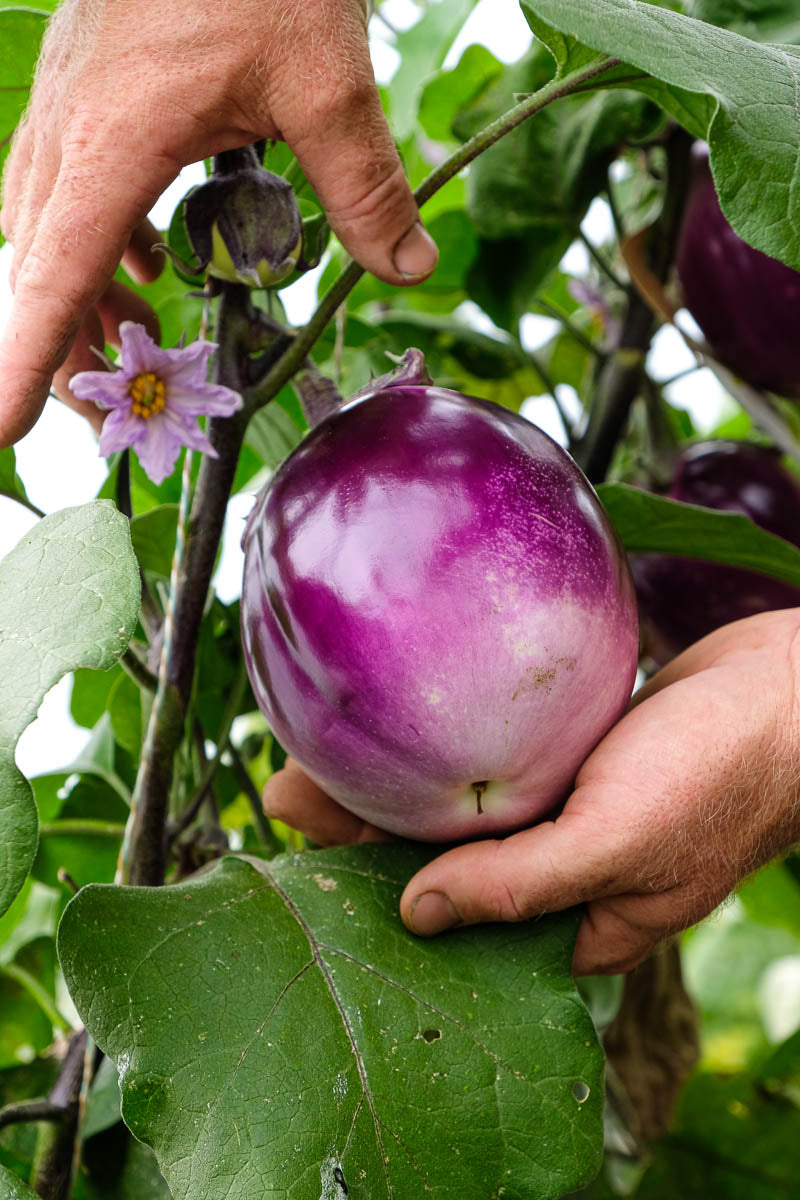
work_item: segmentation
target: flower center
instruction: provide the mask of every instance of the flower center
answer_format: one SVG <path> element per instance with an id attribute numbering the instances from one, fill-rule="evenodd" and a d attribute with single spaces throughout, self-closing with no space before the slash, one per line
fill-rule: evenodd
<path id="1" fill-rule="evenodd" d="M 137 375 L 130 384 L 129 391 L 132 401 L 131 409 L 134 414 L 147 420 L 164 409 L 166 400 L 164 383 L 153 371 Z"/>

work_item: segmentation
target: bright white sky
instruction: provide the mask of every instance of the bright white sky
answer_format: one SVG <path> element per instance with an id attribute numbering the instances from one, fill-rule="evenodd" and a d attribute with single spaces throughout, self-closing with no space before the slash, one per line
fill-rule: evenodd
<path id="1" fill-rule="evenodd" d="M 32 500 L 46 512 L 87 502 L 94 497 L 104 478 L 104 465 L 97 455 L 96 440 L 84 421 L 52 399 L 34 430 L 16 446 L 18 471 Z M 20 739 L 16 758 L 22 771 L 30 776 L 67 765 L 86 741 L 86 732 L 73 725 L 68 712 L 70 681 L 65 680 L 48 694 L 37 718 Z M 454 65 L 467 45 L 479 41 L 503 61 L 512 62 L 523 53 L 531 37 L 517 0 L 480 0 L 448 55 L 446 66 Z M 216 586 L 223 599 L 230 600 L 239 595 L 241 571 L 240 534 L 252 499 L 238 496 L 231 505 Z M 719 410 L 719 389 L 701 373 L 677 385 L 673 400 L 690 408 L 701 427 L 712 428 Z M 0 496 L 0 557 L 4 556 L 38 519 L 14 502 Z M 686 351 L 676 334 L 666 331 L 658 337 L 652 364 L 655 376 L 666 379 L 688 364 Z M 398 61 L 387 30 L 377 19 L 373 23 L 373 57 L 377 79 L 388 81 Z M 156 224 L 163 227 L 186 188 L 203 176 L 201 167 L 188 168 L 157 204 L 152 216 Z M 313 283 L 307 278 L 283 294 L 291 320 L 299 323 L 309 315 L 313 301 Z M 401 29 L 413 24 L 419 10 L 410 0 L 388 0 L 382 7 L 393 27 Z M 561 436 L 550 400 L 530 401 L 526 412 L 553 436 Z M 11 300 L 7 279 L 11 253 L 7 245 L 0 250 L 0 327 L 5 323 Z M 553 323 L 541 318 L 530 318 L 524 331 L 531 349 L 551 336 Z M 604 237 L 609 220 L 602 204 L 596 204 L 587 218 L 587 231 L 599 240 Z M 577 246 L 570 252 L 572 269 L 581 270 L 586 251 Z"/>

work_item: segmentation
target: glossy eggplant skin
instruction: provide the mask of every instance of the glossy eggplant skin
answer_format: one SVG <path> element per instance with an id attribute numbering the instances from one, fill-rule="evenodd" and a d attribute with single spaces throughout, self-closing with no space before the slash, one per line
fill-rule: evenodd
<path id="1" fill-rule="evenodd" d="M 706 157 L 697 155 L 693 182 L 681 231 L 677 257 L 677 271 L 684 303 L 703 332 L 715 356 L 748 383 L 790 398 L 800 398 L 800 273 L 748 245 L 734 231 L 721 211 Z"/>
<path id="2" fill-rule="evenodd" d="M 527 420 L 495 405 L 432 386 L 393 386 L 353 401 L 312 430 L 259 496 L 245 533 L 242 625 L 245 654 L 256 699 L 279 740 L 325 790 L 350 810 L 389 831 L 423 840 L 448 841 L 511 830 L 539 819 L 563 796 L 583 759 L 621 713 L 633 688 L 638 642 L 634 592 L 624 555 L 591 487 L 566 453 Z"/>
<path id="3" fill-rule="evenodd" d="M 758 613 L 800 605 L 800 589 L 752 571 L 691 559 L 651 555 L 632 557 L 631 564 L 637 592 L 645 644 L 653 659 L 661 665 L 720 626 Z M 668 495 L 674 499 L 719 510 L 744 514 L 764 529 L 800 547 L 800 481 L 781 465 L 778 453 L 747 443 L 722 440 L 695 445 L 680 457 Z"/>

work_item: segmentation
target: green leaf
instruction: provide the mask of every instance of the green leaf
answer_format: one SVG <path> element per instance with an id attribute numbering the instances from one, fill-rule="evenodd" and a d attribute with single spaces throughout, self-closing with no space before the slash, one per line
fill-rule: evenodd
<path id="1" fill-rule="evenodd" d="M 480 253 L 470 276 L 470 294 L 498 324 L 513 330 L 521 314 L 529 310 L 533 296 L 573 242 L 592 199 L 605 184 L 608 168 L 621 143 L 653 130 L 663 117 L 650 103 L 627 91 L 609 91 L 568 97 L 547 108 L 496 143 L 472 165 L 468 180 L 469 213 L 481 238 Z M 461 136 L 468 137 L 509 108 L 515 94 L 535 92 L 553 77 L 552 56 L 539 44 L 522 61 L 507 69 L 478 102 L 458 116 L 456 127 Z"/>
<path id="2" fill-rule="evenodd" d="M 392 130 L 396 139 L 402 143 L 413 134 L 416 127 L 419 98 L 426 83 L 441 66 L 451 45 L 478 0 L 442 0 L 427 7 L 422 16 L 412 27 L 396 36 L 396 47 L 401 57 L 401 62 L 389 85 Z"/>
<path id="3" fill-rule="evenodd" d="M 707 1200 L 711 1197 L 727 1200 L 773 1200 L 798 1194 L 800 1187 L 800 1157 L 797 1153 L 798 1112 L 796 1106 L 779 1095 L 771 1095 L 746 1076 L 727 1077 L 701 1073 L 692 1081 L 683 1097 L 674 1129 L 655 1150 L 653 1163 L 635 1194 L 641 1200 Z"/>
<path id="4" fill-rule="evenodd" d="M 299 443 L 304 432 L 277 399 L 256 412 L 248 425 L 244 443 L 253 450 L 268 469 L 274 470 Z"/>
<path id="5" fill-rule="evenodd" d="M 16 461 L 13 447 L 0 449 L 0 494 L 20 501 L 26 506 L 31 506 L 22 481 L 16 472 Z"/>
<path id="6" fill-rule="evenodd" d="M 135 1136 L 153 1147 L 175 1200 L 238 1196 L 328 1198 L 478 1200 L 503 1194 L 520 1200 L 549 1200 L 589 1178 L 598 1166 L 601 1136 L 602 1059 L 591 1023 L 569 975 L 579 916 L 572 912 L 526 924 L 460 930 L 441 939 L 417 940 L 400 924 L 396 907 L 406 879 L 431 856 L 418 847 L 398 845 L 309 853 L 258 865 L 228 857 L 201 878 L 158 889 L 88 887 L 69 903 L 59 931 L 60 958 L 70 992 L 92 1035 L 120 1069 L 123 1117 Z"/>
<path id="7" fill-rule="evenodd" d="M 39 1200 L 36 1194 L 6 1168 L 0 1164 L 0 1200 Z"/>
<path id="8" fill-rule="evenodd" d="M 47 18 L 45 14 L 28 9 L 7 7 L 0 9 L 0 176 L 8 153 L 10 139 L 27 105 L 35 65 Z M 0 247 L 5 241 L 0 233 Z"/>
<path id="9" fill-rule="evenodd" d="M 800 587 L 800 550 L 782 539 L 763 530 L 743 515 L 704 508 L 659 496 L 625 484 L 603 484 L 596 489 L 627 553 L 655 553 L 702 559 L 747 568 Z"/>
<path id="10" fill-rule="evenodd" d="M 475 102 L 477 98 L 503 71 L 503 66 L 484 46 L 476 45 L 467 46 L 455 69 L 442 72 L 427 84 L 422 95 L 419 112 L 419 121 L 426 134 L 434 140 L 448 141 L 454 138 L 453 123 L 460 110 Z"/>
<path id="11" fill-rule="evenodd" d="M 163 504 L 139 516 L 134 516 L 131 521 L 131 538 L 138 561 L 143 570 L 152 572 L 169 579 L 175 543 L 179 506 L 175 504 Z"/>
<path id="12" fill-rule="evenodd" d="M 744 881 L 736 893 L 751 919 L 763 925 L 785 928 L 800 938 L 800 884 L 782 862 L 776 862 L 762 869 Z"/>
<path id="13" fill-rule="evenodd" d="M 18 893 L 36 852 L 37 820 L 32 790 L 14 763 L 14 749 L 21 733 L 33 719 L 45 694 L 66 672 L 83 666 L 108 667 L 123 653 L 135 627 L 139 603 L 139 577 L 126 519 L 106 500 L 65 510 L 44 518 L 0 564 L 0 676 L 3 680 L 3 704 L 0 710 L 0 913 L 4 912 Z"/>
<path id="14" fill-rule="evenodd" d="M 723 211 L 739 235 L 755 247 L 797 269 L 800 265 L 800 243 L 796 233 L 800 211 L 795 186 L 796 163 L 800 152 L 800 113 L 796 100 L 800 82 L 800 48 L 761 44 L 729 31 L 639 0 L 520 0 L 534 33 L 549 46 L 561 70 L 570 68 L 579 43 L 628 63 L 647 76 L 628 80 L 631 85 L 653 97 L 693 134 L 709 141 L 711 167 Z"/>

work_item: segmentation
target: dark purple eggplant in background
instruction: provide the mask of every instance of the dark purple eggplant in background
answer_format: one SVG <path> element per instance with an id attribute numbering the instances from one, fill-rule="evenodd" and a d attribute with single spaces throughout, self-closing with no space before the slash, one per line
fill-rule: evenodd
<path id="1" fill-rule="evenodd" d="M 749 570 L 692 559 L 655 555 L 637 555 L 630 560 L 637 592 L 645 647 L 655 661 L 661 665 L 721 625 L 765 611 L 800 606 L 800 589 Z M 744 442 L 716 441 L 694 445 L 681 456 L 668 494 L 672 499 L 719 510 L 744 514 L 767 531 L 800 547 L 800 481 L 782 466 L 777 452 Z"/>
<path id="2" fill-rule="evenodd" d="M 800 273 L 748 245 L 732 229 L 720 207 L 706 157 L 698 150 L 695 157 L 695 174 L 682 227 L 676 267 L 685 305 L 703 332 L 715 356 L 748 383 L 787 397 L 800 398 Z"/>

